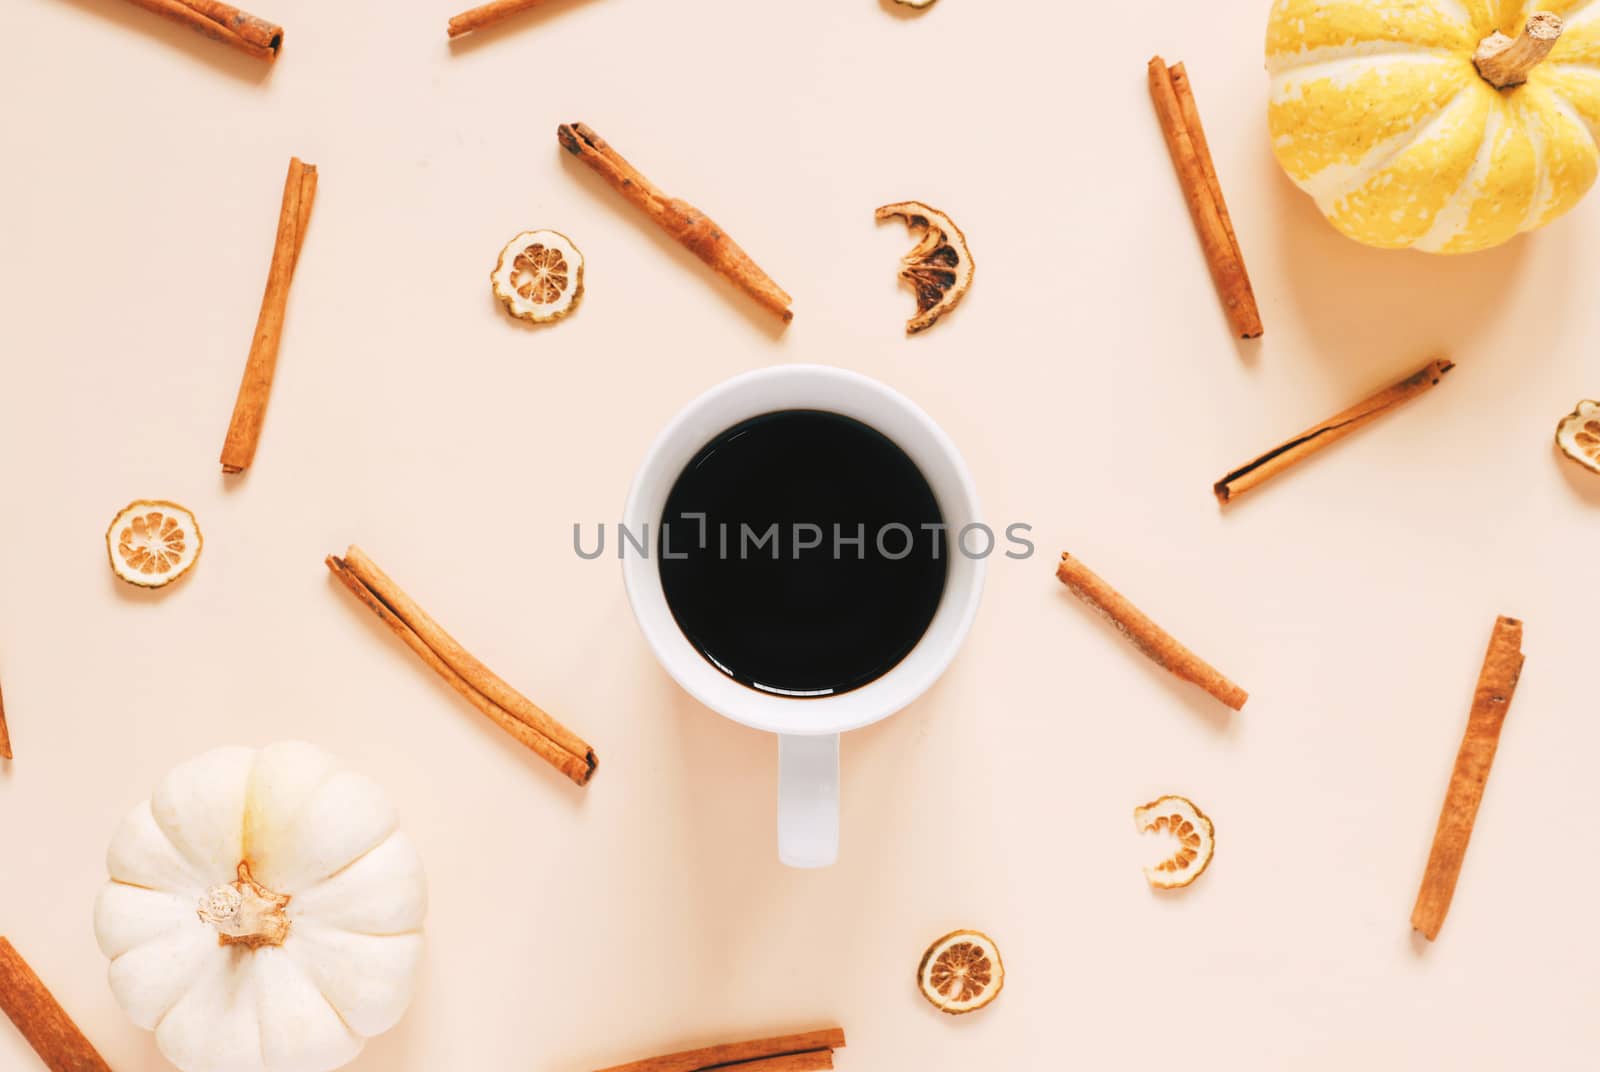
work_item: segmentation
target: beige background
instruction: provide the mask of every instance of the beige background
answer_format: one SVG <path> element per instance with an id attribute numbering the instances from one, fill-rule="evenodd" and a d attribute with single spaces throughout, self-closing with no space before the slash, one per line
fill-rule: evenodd
<path id="1" fill-rule="evenodd" d="M 430 954 L 412 1013 L 352 1066 L 363 1071 L 584 1070 L 677 1047 L 839 1022 L 850 1034 L 840 1069 L 1579 1069 L 1600 1045 L 1592 827 L 1599 482 L 1554 454 L 1551 428 L 1579 397 L 1600 395 L 1593 275 L 1600 198 L 1535 238 L 1459 261 L 1365 250 L 1337 236 L 1274 167 L 1264 131 L 1263 1 L 1146 4 L 1116 22 L 1095 5 L 945 0 L 920 18 L 879 2 L 573 0 L 450 48 L 444 2 L 258 0 L 289 33 L 271 70 L 115 0 L 11 0 L 1 76 L 0 665 L 18 760 L 0 768 L 0 923 L 120 1072 L 166 1067 L 111 999 L 89 921 L 111 830 L 171 765 L 211 746 L 301 737 L 323 744 L 390 787 L 430 867 Z M 970 645 L 922 703 L 845 741 L 844 858 L 823 873 L 785 872 L 774 859 L 775 743 L 699 709 L 656 667 L 630 619 L 616 562 L 575 559 L 570 526 L 616 520 L 633 469 L 660 424 L 702 389 L 746 369 L 808 359 L 879 376 L 925 406 L 964 448 L 992 521 L 1032 523 L 1038 557 L 996 561 Z M 603 767 L 589 791 L 574 790 L 465 706 L 332 583 L 320 559 L 357 540 L 479 655 L 596 743 Z M 1489 629 L 1497 611 L 1526 618 L 1528 661 L 1453 910 L 1437 946 L 1422 948 L 1406 923 Z M 1265 342 L 1230 343 L 1145 95 L 1144 63 L 1152 51 L 1188 61 L 1264 310 Z M 556 123 L 589 121 L 666 188 L 710 210 L 795 297 L 797 320 L 783 333 L 556 148 Z M 292 298 L 274 399 L 254 471 L 227 483 L 215 464 L 259 300 L 287 157 L 318 163 L 322 183 Z M 1417 366 L 1440 347 L 1461 367 L 1416 405 L 1221 514 L 1209 485 L 1231 466 Z M 1253 692 L 1238 716 L 1157 672 L 1051 580 L 1059 549 L 1069 548 Z M 872 223 L 873 206 L 907 197 L 944 207 L 968 232 L 980 270 L 967 304 L 925 338 L 901 336 L 913 302 L 893 277 L 908 234 Z M 555 329 L 526 330 L 499 313 L 486 276 L 506 238 L 540 225 L 570 233 L 590 262 L 583 308 Z M 103 527 L 126 501 L 147 495 L 189 503 L 207 535 L 203 561 L 179 587 L 151 597 L 117 584 L 104 564 Z M 1216 865 L 1187 895 L 1147 891 L 1129 809 L 1168 790 L 1190 794 L 1219 824 Z M 910 979 L 926 942 L 960 925 L 992 932 L 1011 969 L 1006 994 L 984 1014 L 954 1022 L 923 1004 Z M 35 1067 L 18 1035 L 3 1028 L 0 1068 Z"/>

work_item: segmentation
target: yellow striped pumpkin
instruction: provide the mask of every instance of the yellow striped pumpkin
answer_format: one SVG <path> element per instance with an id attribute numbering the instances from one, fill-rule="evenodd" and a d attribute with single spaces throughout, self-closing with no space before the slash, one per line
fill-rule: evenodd
<path id="1" fill-rule="evenodd" d="M 1275 154 L 1282 166 L 1340 232 L 1369 245 L 1455 254 L 1488 248 L 1549 222 L 1572 208 L 1590 187 L 1600 166 L 1600 0 L 1274 0 L 1265 50 L 1272 82 L 1269 121 Z"/>

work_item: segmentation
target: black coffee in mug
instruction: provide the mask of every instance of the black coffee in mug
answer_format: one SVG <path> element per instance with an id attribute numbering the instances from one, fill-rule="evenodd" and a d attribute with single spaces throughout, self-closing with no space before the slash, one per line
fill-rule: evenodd
<path id="1" fill-rule="evenodd" d="M 777 695 L 805 697 L 833 695 L 861 687 L 889 672 L 915 647 L 935 615 L 945 586 L 948 541 L 940 508 L 926 479 L 908 455 L 886 436 L 860 421 L 828 411 L 797 409 L 762 414 L 729 428 L 703 446 L 679 476 L 667 497 L 657 541 L 659 572 L 666 602 L 686 638 L 717 669 L 746 686 Z"/>

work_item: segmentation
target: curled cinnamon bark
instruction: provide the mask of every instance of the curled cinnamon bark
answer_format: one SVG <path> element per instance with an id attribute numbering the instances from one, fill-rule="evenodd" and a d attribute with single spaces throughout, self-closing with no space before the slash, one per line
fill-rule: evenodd
<path id="1" fill-rule="evenodd" d="M 5 938 L 0 937 L 0 1006 L 51 1072 L 111 1072 L 110 1068 L 33 970 Z"/>
<path id="2" fill-rule="evenodd" d="M 675 1053 L 614 1066 L 600 1072 L 731 1072 L 817 1072 L 833 1068 L 832 1050 L 846 1046 L 843 1029 L 832 1028 L 819 1031 L 723 1045 Z"/>
<path id="3" fill-rule="evenodd" d="M 3 692 L 0 692 L 0 758 L 10 760 L 14 758 L 5 712 Z"/>
<path id="4" fill-rule="evenodd" d="M 1412 927 L 1431 941 L 1435 940 L 1448 913 L 1503 727 L 1526 658 L 1521 651 L 1522 622 L 1502 615 L 1497 619 L 1481 669 L 1464 737 L 1460 746 L 1411 919 Z"/>
<path id="5" fill-rule="evenodd" d="M 454 38 L 492 25 L 512 16 L 544 4 L 547 0 L 494 0 L 449 18 L 447 30 L 449 38 Z"/>
<path id="6" fill-rule="evenodd" d="M 356 546 L 350 546 L 344 559 L 329 555 L 324 561 L 332 573 L 418 656 L 464 698 L 496 724 L 579 786 L 587 785 L 599 762 L 591 746 L 509 685 L 471 655 Z"/>
<path id="7" fill-rule="evenodd" d="M 275 373 L 289 291 L 314 202 L 317 185 L 317 168 L 293 157 L 288 168 L 268 277 L 252 342 L 220 458 L 223 473 L 236 474 L 249 467 L 256 452 Z"/>
<path id="8" fill-rule="evenodd" d="M 1451 360 L 1440 358 L 1432 361 L 1412 374 L 1285 442 L 1226 475 L 1214 484 L 1213 491 L 1220 504 L 1226 504 L 1248 491 L 1438 384 L 1455 366 Z"/>
<path id="9" fill-rule="evenodd" d="M 1240 710 L 1248 698 L 1248 693 L 1219 672 L 1157 625 L 1108 584 L 1068 553 L 1063 552 L 1057 572 L 1058 579 L 1078 598 L 1098 611 L 1150 659 L 1176 676 L 1201 688 L 1234 710 Z"/>
<path id="10" fill-rule="evenodd" d="M 1213 280 L 1236 337 L 1250 339 L 1264 334 L 1257 303 L 1209 148 L 1186 69 L 1182 63 L 1170 67 L 1157 55 L 1148 64 L 1148 81 L 1152 100 Z"/>
<path id="11" fill-rule="evenodd" d="M 792 320 L 791 298 L 712 220 L 684 200 L 669 198 L 597 134 L 583 123 L 560 124 L 557 137 L 563 148 L 583 162 L 632 203 L 644 210 L 662 229 L 772 313 L 786 322 Z"/>
<path id="12" fill-rule="evenodd" d="M 271 60 L 275 58 L 281 46 L 284 34 L 281 27 L 216 0 L 128 0 L 133 4 L 186 26 L 213 40 L 219 41 L 256 58 Z"/>

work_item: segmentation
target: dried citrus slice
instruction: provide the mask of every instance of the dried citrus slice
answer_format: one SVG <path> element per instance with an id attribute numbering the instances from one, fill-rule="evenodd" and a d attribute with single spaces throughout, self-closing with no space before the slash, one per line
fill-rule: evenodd
<path id="1" fill-rule="evenodd" d="M 1004 986 L 1004 968 L 999 952 L 992 939 L 977 930 L 958 930 L 939 939 L 924 954 L 917 973 L 918 984 L 924 997 L 943 1012 L 955 1015 L 967 1013 L 983 1008 L 996 998 Z"/>
<path id="2" fill-rule="evenodd" d="M 119 513 L 108 528 L 106 537 L 111 566 L 117 577 L 129 583 L 143 587 L 154 588 L 165 586 L 184 574 L 194 565 L 202 548 L 203 538 L 193 515 L 181 505 L 161 500 L 142 500 L 131 503 Z"/>
<path id="3" fill-rule="evenodd" d="M 1563 453 L 1577 463 L 1595 472 L 1600 472 L 1600 403 L 1588 399 L 1579 402 L 1573 413 L 1563 418 L 1557 427 L 1556 440 Z"/>
<path id="4" fill-rule="evenodd" d="M 1134 816 L 1137 828 L 1144 833 L 1164 834 L 1170 838 L 1174 846 L 1170 854 L 1156 864 L 1144 868 L 1145 876 L 1152 886 L 1162 889 L 1182 888 L 1194 882 L 1210 863 L 1214 852 L 1214 825 L 1189 799 L 1170 794 L 1134 810 Z"/>
<path id="5" fill-rule="evenodd" d="M 562 318 L 576 306 L 582 296 L 584 259 L 580 251 L 566 236 L 550 229 L 520 233 L 504 247 L 491 278 L 495 294 L 513 316 L 536 323 L 544 323 Z"/>
<path id="6" fill-rule="evenodd" d="M 875 217 L 879 222 L 892 218 L 902 218 L 913 231 L 922 230 L 924 234 L 917 246 L 903 258 L 899 277 L 911 287 L 916 294 L 918 314 L 907 322 L 907 334 L 916 334 L 928 329 L 964 298 L 974 276 L 974 265 L 963 234 L 946 215 L 920 202 L 909 201 L 885 205 L 876 210 Z"/>

